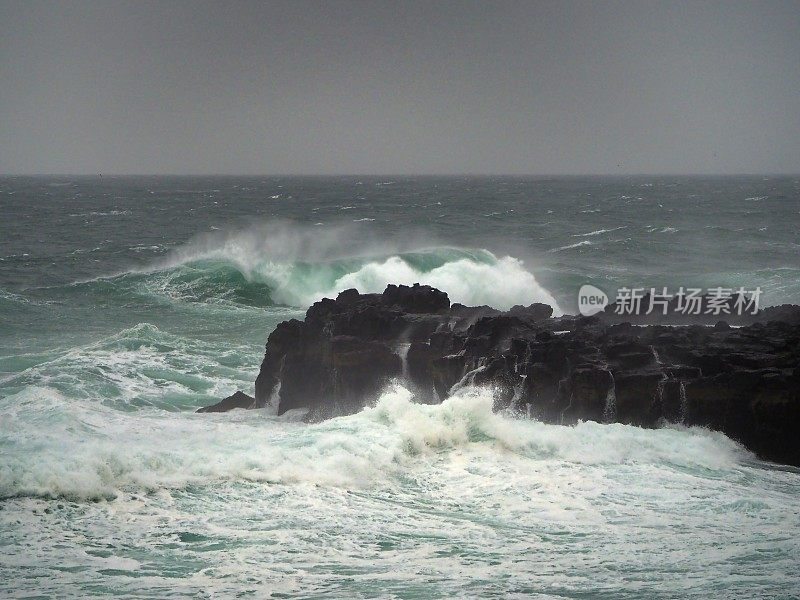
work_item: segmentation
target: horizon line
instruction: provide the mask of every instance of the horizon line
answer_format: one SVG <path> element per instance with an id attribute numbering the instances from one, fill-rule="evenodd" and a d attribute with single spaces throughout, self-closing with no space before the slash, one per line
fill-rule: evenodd
<path id="1" fill-rule="evenodd" d="M 395 177 L 399 178 L 428 177 L 515 177 L 519 178 L 594 177 L 736 177 L 768 176 L 773 177 L 800 177 L 800 171 L 794 172 L 654 172 L 616 173 L 467 173 L 409 173 L 405 174 L 395 173 L 224 173 L 202 172 L 146 173 L 123 172 L 107 173 L 32 172 L 12 173 L 0 173 L 0 177 L 167 177 L 268 177 L 272 178 L 285 177 L 289 178 L 306 177 L 324 178 L 329 177 Z"/>

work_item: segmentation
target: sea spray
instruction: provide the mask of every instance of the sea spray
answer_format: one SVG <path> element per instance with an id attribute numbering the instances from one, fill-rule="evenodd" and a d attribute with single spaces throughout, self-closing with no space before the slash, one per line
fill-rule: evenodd
<path id="1" fill-rule="evenodd" d="M 401 368 L 402 380 L 407 383 L 409 380 L 408 355 L 411 344 L 409 343 L 403 343 L 398 345 L 397 354 L 401 361 Z"/>
<path id="2" fill-rule="evenodd" d="M 616 385 L 613 373 L 610 369 L 608 371 L 610 382 L 606 396 L 603 414 L 603 419 L 605 423 L 609 423 L 614 422 L 616 415 Z"/>
<path id="3" fill-rule="evenodd" d="M 486 250 L 472 251 L 447 248 L 433 248 L 399 255 L 327 259 L 316 262 L 298 261 L 279 262 L 268 256 L 242 258 L 219 250 L 204 256 L 187 257 L 186 262 L 170 262 L 145 271 L 134 271 L 79 283 L 77 287 L 93 294 L 100 289 L 118 293 L 122 300 L 134 293 L 142 298 L 155 297 L 176 301 L 259 307 L 278 305 L 305 307 L 325 297 L 334 298 L 345 289 L 354 288 L 363 293 L 380 293 L 390 284 L 427 284 L 446 291 L 452 301 L 470 305 L 487 305 L 500 309 L 507 309 L 516 304 L 546 303 L 553 307 L 556 315 L 561 314 L 558 304 L 552 295 L 540 285 L 519 259 L 508 256 L 498 258 Z"/>
<path id="4" fill-rule="evenodd" d="M 528 375 L 522 374 L 519 381 L 514 385 L 513 390 L 513 394 L 510 403 L 510 409 L 515 413 L 519 413 L 521 410 L 521 401 L 527 376 Z"/>
<path id="5" fill-rule="evenodd" d="M 685 384 L 682 380 L 679 387 L 680 403 L 680 409 L 679 418 L 681 423 L 684 423 L 687 415 L 688 406 L 688 402 L 686 392 Z"/>
<path id="6" fill-rule="evenodd" d="M 477 367 L 466 372 L 461 378 L 461 379 L 452 386 L 449 391 L 451 395 L 456 393 L 457 391 L 469 386 L 473 386 L 477 375 L 486 370 L 486 365 L 480 363 Z"/>
<path id="7" fill-rule="evenodd" d="M 382 292 L 388 284 L 426 284 L 447 291 L 452 301 L 472 305 L 486 304 L 499 309 L 507 309 L 516 304 L 545 303 L 553 307 L 557 316 L 561 311 L 554 296 L 539 284 L 520 259 L 510 256 L 499 257 L 485 249 L 472 250 L 447 246 L 428 246 L 409 233 L 403 245 L 365 235 L 362 229 L 344 225 L 327 227 L 322 230 L 285 221 L 275 221 L 244 229 L 210 233 L 199 236 L 147 267 L 137 268 L 100 279 L 134 281 L 149 292 L 196 301 L 230 300 L 257 305 L 280 304 L 305 307 L 324 297 L 334 297 L 344 289 L 355 288 L 363 293 Z M 99 279 L 82 282 L 90 284 Z"/>

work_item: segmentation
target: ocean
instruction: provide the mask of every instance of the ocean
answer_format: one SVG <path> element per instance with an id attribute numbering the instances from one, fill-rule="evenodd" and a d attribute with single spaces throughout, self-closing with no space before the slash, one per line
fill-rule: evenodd
<path id="1" fill-rule="evenodd" d="M 790 598 L 800 596 L 800 470 L 763 462 L 721 433 L 673 425 L 654 430 L 589 422 L 566 428 L 491 412 L 491 390 L 467 387 L 437 406 L 417 405 L 401 381 L 394 382 L 361 413 L 308 426 L 296 410 L 279 417 L 270 408 L 213 415 L 193 412 L 240 389 L 251 394 L 268 334 L 283 320 L 302 317 L 310 303 L 353 286 L 363 292 L 381 292 L 388 283 L 426 283 L 447 291 L 452 301 L 506 308 L 546 301 L 560 313 L 576 313 L 579 286 L 592 283 L 613 297 L 621 287 L 760 288 L 762 305 L 800 302 L 800 178 L 780 176 L 704 177 L 0 177 L 0 596 L 34 598 L 96 597 L 509 598 Z"/>

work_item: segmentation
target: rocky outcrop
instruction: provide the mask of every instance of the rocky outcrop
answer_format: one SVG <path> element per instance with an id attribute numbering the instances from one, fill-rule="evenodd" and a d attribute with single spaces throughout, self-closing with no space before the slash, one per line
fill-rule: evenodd
<path id="1" fill-rule="evenodd" d="M 195 412 L 200 413 L 227 412 L 236 408 L 245 409 L 255 408 L 255 399 L 241 391 L 238 391 L 230 396 L 213 405 L 201 408 Z"/>
<path id="2" fill-rule="evenodd" d="M 673 421 L 722 431 L 767 459 L 800 466 L 800 307 L 779 307 L 780 320 L 759 321 L 736 329 L 722 322 L 712 326 L 632 325 L 607 315 L 552 318 L 552 308 L 540 303 L 503 312 L 487 307 L 468 307 L 449 303 L 446 294 L 426 286 L 389 286 L 383 294 L 360 294 L 352 289 L 311 306 L 304 321 L 292 320 L 280 324 L 270 336 L 256 386 L 255 407 L 273 404 L 280 413 L 297 408 L 309 409 L 307 419 L 314 420 L 355 412 L 374 399 L 392 378 L 402 379 L 420 402 L 437 403 L 464 385 L 488 385 L 494 388 L 495 407 L 551 423 L 572 424 L 582 419 L 654 427 Z"/>

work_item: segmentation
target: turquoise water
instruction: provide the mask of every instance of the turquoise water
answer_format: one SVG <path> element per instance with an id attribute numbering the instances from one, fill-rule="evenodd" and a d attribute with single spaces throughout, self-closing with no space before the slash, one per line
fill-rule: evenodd
<path id="1" fill-rule="evenodd" d="M 215 415 L 192 412 L 240 388 L 251 394 L 266 337 L 280 320 L 301 317 L 309 303 L 347 287 L 379 292 L 388 283 L 427 282 L 447 290 L 454 301 L 503 307 L 543 300 L 570 313 L 579 285 L 590 282 L 610 292 L 622 285 L 762 286 L 764 303 L 800 302 L 800 184 L 796 178 L 459 179 L 455 178 L 0 178 L 0 595 L 16 597 L 355 597 L 792 597 L 800 594 L 796 565 L 800 562 L 800 472 L 762 462 L 719 433 L 676 427 L 651 431 L 618 425 L 551 426 L 491 413 L 491 391 L 466 389 L 440 406 L 417 406 L 399 381 L 376 400 L 375 409 L 316 425 L 304 425 L 298 413 L 276 417 L 270 409 Z"/>

